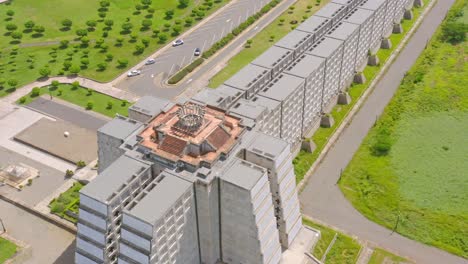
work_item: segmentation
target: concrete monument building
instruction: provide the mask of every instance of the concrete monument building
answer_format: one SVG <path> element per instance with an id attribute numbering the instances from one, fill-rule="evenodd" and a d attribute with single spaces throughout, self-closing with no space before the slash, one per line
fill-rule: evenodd
<path id="1" fill-rule="evenodd" d="M 154 97 L 144 97 L 129 108 L 129 118 L 119 116 L 98 130 L 98 149 L 99 165 L 98 176 L 81 190 L 75 262 L 81 264 L 147 263 L 206 264 L 232 263 L 267 264 L 278 264 L 302 229 L 302 224 L 292 161 L 303 137 L 310 134 L 326 116 L 350 84 L 354 73 L 366 65 L 369 52 L 378 49 L 380 39 L 387 37 L 414 0 L 333 0 L 273 46 L 217 89 L 204 89 L 193 97 L 176 103 Z"/>

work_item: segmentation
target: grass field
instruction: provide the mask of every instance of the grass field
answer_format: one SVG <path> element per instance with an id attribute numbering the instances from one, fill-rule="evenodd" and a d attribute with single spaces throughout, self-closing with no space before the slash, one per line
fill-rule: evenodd
<path id="1" fill-rule="evenodd" d="M 336 240 L 327 254 L 325 264 L 354 264 L 357 260 L 361 245 L 354 239 L 337 231 L 319 224 L 317 224 L 307 219 L 303 219 L 304 224 L 321 231 L 321 235 L 320 239 L 315 246 L 314 250 L 312 253 L 316 258 L 321 259 L 335 236 L 336 234 Z"/>
<path id="2" fill-rule="evenodd" d="M 251 47 L 245 48 L 240 52 L 230 59 L 226 66 L 210 80 L 209 87 L 216 88 L 265 51 L 272 46 L 280 39 L 293 30 L 294 26 L 290 21 L 298 21 L 299 23 L 312 15 L 322 6 L 329 2 L 329 0 L 321 1 L 321 5 L 317 5 L 317 0 L 299 0 L 293 5 L 294 9 L 285 12 L 269 25 L 266 27 L 252 39 Z M 274 35 L 274 39 L 270 38 Z"/>
<path id="3" fill-rule="evenodd" d="M 68 84 L 59 84 L 58 87 L 53 87 L 49 86 L 40 88 L 40 92 L 36 95 L 32 92 L 17 102 L 20 104 L 27 104 L 42 95 L 49 95 L 82 107 L 87 110 L 91 110 L 113 118 L 117 114 L 124 116 L 128 116 L 128 110 L 130 103 L 95 91 L 91 91 L 83 87 L 73 88 L 73 86 Z M 91 109 L 88 109 L 88 102 L 92 102 L 93 106 Z M 109 103 L 113 105 L 110 107 Z"/>
<path id="4" fill-rule="evenodd" d="M 72 187 L 63 193 L 56 199 L 52 200 L 49 206 L 51 210 L 51 213 L 55 214 L 65 219 L 74 223 L 77 223 L 77 218 L 74 217 L 74 215 L 78 215 L 79 201 L 79 192 L 84 185 L 78 182 L 75 182 Z"/>
<path id="5" fill-rule="evenodd" d="M 374 251 L 368 263 L 369 264 L 376 264 L 395 263 L 411 263 L 406 260 L 406 259 L 403 258 L 381 249 L 376 248 L 378 249 L 374 249 Z"/>
<path id="6" fill-rule="evenodd" d="M 295 170 L 296 180 L 298 183 L 303 180 L 304 176 L 319 156 L 329 139 L 340 125 L 345 117 L 369 86 L 372 81 L 382 68 L 383 64 L 387 60 L 398 45 L 402 40 L 405 34 L 391 34 L 390 39 L 393 45 L 391 49 L 380 49 L 377 54 L 381 62 L 379 66 L 367 66 L 363 72 L 367 80 L 367 82 L 363 84 L 353 84 L 349 90 L 352 101 L 349 105 L 339 105 L 335 106 L 331 113 L 336 123 L 331 128 L 319 128 L 310 139 L 316 144 L 316 149 L 311 153 L 301 150 L 293 161 Z M 422 10 L 418 8 L 414 8 L 414 20 L 403 20 L 402 25 L 404 32 L 408 32 L 414 24 L 419 15 Z"/>
<path id="7" fill-rule="evenodd" d="M 4 263 L 7 260 L 14 256 L 17 250 L 17 246 L 13 243 L 8 240 L 5 239 L 0 237 L 0 263 Z"/>
<path id="8" fill-rule="evenodd" d="M 15 0 L 8 4 L 0 4 L 0 20 L 3 24 L 0 28 L 0 88 L 0 97 L 12 91 L 11 87 L 19 87 L 40 77 L 39 70 L 45 68 L 50 70 L 49 76 L 68 75 L 75 68 L 82 76 L 101 81 L 109 81 L 159 48 L 177 35 L 191 27 L 204 17 L 225 4 L 227 0 L 210 1 L 212 4 L 206 4 L 206 0 L 190 0 L 188 7 L 180 8 L 178 0 L 152 0 L 152 4 L 145 6 L 141 4 L 140 0 L 111 0 L 108 7 L 100 7 L 100 1 L 90 0 L 69 1 L 59 0 L 36 1 L 32 0 Z M 25 24 L 29 21 L 33 21 L 36 27 L 43 27 L 44 31 L 39 33 L 33 29 L 28 29 Z M 84 43 L 76 33 L 80 29 L 86 32 L 89 43 Z M 65 19 L 69 19 L 73 24 L 69 27 L 64 27 L 61 22 Z M 131 23 L 132 29 L 125 31 L 121 26 L 126 23 Z M 6 29 L 9 23 L 17 27 L 13 32 Z M 61 40 L 69 40 L 69 45 L 60 45 Z M 118 59 L 128 60 L 126 64 L 119 65 Z M 165 14 L 169 9 L 175 13 L 170 17 Z M 8 84 L 8 80 L 16 80 L 17 84 L 13 85 Z M 21 39 L 13 39 L 14 33 L 21 35 Z M 95 21 L 93 26 L 86 25 L 89 20 Z M 105 21 L 112 21 L 113 25 L 107 26 Z M 13 15 L 9 16 L 8 11 L 12 11 Z M 143 49 L 137 52 L 137 46 Z M 143 22 L 149 23 L 145 28 Z M 66 67 L 67 62 L 72 65 Z M 143 39 L 149 43 L 144 44 Z M 121 37 L 122 43 L 118 43 Z M 140 10 L 135 9 L 137 5 Z"/>
<path id="9" fill-rule="evenodd" d="M 339 184 L 342 191 L 358 210 L 371 220 L 408 237 L 467 258 L 468 254 L 468 176 L 468 90 L 467 42 L 452 44 L 440 41 L 441 29 L 434 38 L 405 78 L 396 94 L 377 123 L 371 130 L 344 173 Z M 463 7 L 463 0 L 458 0 L 452 12 Z"/>

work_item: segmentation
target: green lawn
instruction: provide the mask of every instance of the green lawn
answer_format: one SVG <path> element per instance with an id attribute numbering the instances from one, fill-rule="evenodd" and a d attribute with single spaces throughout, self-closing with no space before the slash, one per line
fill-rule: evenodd
<path id="1" fill-rule="evenodd" d="M 407 259 L 402 258 L 384 250 L 376 248 L 373 253 L 368 263 L 369 264 L 376 264 L 395 263 L 411 263 L 406 260 Z"/>
<path id="2" fill-rule="evenodd" d="M 294 10 L 289 9 L 289 10 L 285 12 L 253 38 L 251 47 L 245 48 L 235 56 L 229 60 L 228 64 L 210 80 L 209 87 L 216 88 L 265 51 L 272 46 L 280 39 L 293 30 L 295 26 L 290 21 L 296 21 L 300 23 L 309 17 L 325 4 L 329 2 L 329 0 L 321 1 L 321 5 L 316 5 L 317 1 L 305 0 L 299 0 L 293 5 Z M 271 36 L 275 36 L 272 42 Z M 280 21 L 284 19 L 284 23 Z M 309 5 L 311 8 L 307 9 Z"/>
<path id="3" fill-rule="evenodd" d="M 65 219 L 74 223 L 77 223 L 77 218 L 74 217 L 74 215 L 78 215 L 79 203 L 79 192 L 84 185 L 78 182 L 75 182 L 72 187 L 63 193 L 56 199 L 52 200 L 49 206 L 51 210 L 51 213 L 55 214 Z"/>
<path id="4" fill-rule="evenodd" d="M 0 4 L 0 19 L 2 25 L 0 29 L 0 88 L 0 96 L 4 96 L 9 92 L 13 91 L 8 83 L 10 79 L 17 80 L 16 88 L 31 82 L 40 77 L 39 70 L 43 68 L 49 68 L 52 76 L 71 73 L 64 69 L 64 62 L 69 61 L 75 68 L 80 67 L 80 75 L 100 81 L 109 81 L 147 56 L 175 37 L 174 29 L 184 31 L 191 27 L 199 21 L 225 4 L 229 0 L 216 0 L 207 5 L 207 0 L 191 0 L 186 8 L 180 8 L 178 0 L 152 0 L 152 4 L 137 11 L 136 4 L 143 6 L 139 0 L 112 0 L 107 8 L 101 8 L 100 1 L 92 0 L 80 0 L 76 1 L 54 0 L 41 1 L 31 0 L 15 0 L 8 4 Z M 87 32 L 90 43 L 83 46 L 75 32 L 79 29 L 83 29 Z M 26 21 L 33 21 L 36 26 L 44 26 L 45 32 L 39 33 L 26 29 L 25 25 Z M 21 40 L 14 40 L 11 33 L 6 28 L 9 23 L 17 26 L 16 32 L 23 34 Z M 137 45 L 144 46 L 143 39 L 150 41 L 141 53 L 135 53 Z M 61 23 L 65 19 L 72 20 L 72 26 L 68 29 L 63 27 Z M 122 25 L 129 22 L 133 26 L 130 32 L 123 32 Z M 93 28 L 89 28 L 85 23 L 90 20 L 94 20 L 97 25 Z M 117 59 L 128 59 L 128 64 L 120 67 Z M 61 47 L 58 41 L 67 40 L 71 43 L 66 47 Z M 97 47 L 96 42 L 101 39 L 107 48 Z M 151 25 L 146 28 L 141 28 L 144 20 L 150 21 Z M 169 10 L 173 10 L 174 14 L 171 19 L 164 14 Z M 104 62 L 107 64 L 104 70 L 99 70 L 97 65 Z M 113 20 L 113 25 L 109 27 L 105 24 L 105 20 Z M 117 45 L 118 38 L 123 38 L 122 45 Z M 9 10 L 14 12 L 13 16 L 6 15 Z M 113 59 L 107 59 L 106 54 L 112 55 Z M 131 37 L 132 33 L 137 37 L 134 41 Z M 160 35 L 165 35 L 167 39 L 160 39 Z M 105 18 L 98 16 L 101 11 Z M 155 35 L 152 30 L 160 30 Z M 170 26 L 167 31 L 165 24 Z M 90 63 L 85 66 L 87 59 Z M 150 13 L 154 8 L 154 14 Z M 188 17 L 189 23 L 185 22 Z"/>
<path id="5" fill-rule="evenodd" d="M 17 250 L 17 246 L 13 243 L 8 240 L 5 239 L 0 237 L 0 263 L 4 263 L 4 262 L 12 257 L 16 254 Z"/>
<path id="6" fill-rule="evenodd" d="M 307 219 L 303 219 L 304 224 L 316 229 L 320 230 L 321 234 L 320 240 L 316 244 L 313 252 L 312 253 L 316 258 L 321 259 L 332 241 L 336 233 L 337 237 L 335 242 L 328 253 L 326 257 L 325 264 L 351 264 L 356 262 L 361 246 L 356 240 L 350 237 L 330 228 L 315 223 Z"/>
<path id="7" fill-rule="evenodd" d="M 363 72 L 367 80 L 367 82 L 363 84 L 353 84 L 349 90 L 349 93 L 352 99 L 351 105 L 338 105 L 332 110 L 331 114 L 335 120 L 335 124 L 330 128 L 324 128 L 320 127 L 314 134 L 311 139 L 316 144 L 316 148 L 313 153 L 302 151 L 297 155 L 293 162 L 294 164 L 296 179 L 298 183 L 303 180 L 304 176 L 318 157 L 327 143 L 329 139 L 340 125 L 346 116 L 358 100 L 366 90 L 372 81 L 380 71 L 384 63 L 402 40 L 405 34 L 392 34 L 390 38 L 393 44 L 392 49 L 381 49 L 377 53 L 381 63 L 377 66 L 367 66 Z M 402 24 L 404 31 L 405 32 L 409 31 L 414 24 L 417 18 L 419 17 L 421 10 L 415 7 L 414 12 L 414 19 L 410 21 L 404 20 Z"/>
<path id="8" fill-rule="evenodd" d="M 81 87 L 74 89 L 72 85 L 68 84 L 61 84 L 56 88 L 49 86 L 40 88 L 40 92 L 38 96 L 33 96 L 33 91 L 26 96 L 18 101 L 19 104 L 28 104 L 37 98 L 41 95 L 49 95 L 82 107 L 87 110 L 91 110 L 113 118 L 117 114 L 125 116 L 128 116 L 128 109 L 131 103 L 94 91 L 89 92 L 88 88 Z M 88 109 L 87 104 L 91 101 L 93 105 L 92 109 Z M 113 105 L 109 108 L 109 101 Z"/>
<path id="9" fill-rule="evenodd" d="M 466 42 L 455 45 L 439 41 L 440 30 L 405 78 L 396 94 L 377 123 L 371 130 L 345 171 L 339 185 L 345 195 L 359 211 L 371 220 L 376 222 L 403 235 L 463 257 L 468 257 L 468 183 L 467 179 L 468 163 L 468 73 L 466 61 L 468 54 Z M 463 8 L 463 0 L 458 0 L 453 10 Z"/>

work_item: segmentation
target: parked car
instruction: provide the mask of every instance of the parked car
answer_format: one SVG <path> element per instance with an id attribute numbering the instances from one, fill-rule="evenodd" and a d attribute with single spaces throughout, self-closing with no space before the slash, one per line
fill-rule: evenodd
<path id="1" fill-rule="evenodd" d="M 129 77 L 131 77 L 136 76 L 141 74 L 141 71 L 139 70 L 133 70 L 127 73 L 128 78 Z"/>
<path id="2" fill-rule="evenodd" d="M 179 46 L 184 44 L 184 41 L 182 39 L 178 39 L 174 41 L 172 45 L 174 47 Z"/>
<path id="3" fill-rule="evenodd" d="M 155 63 L 155 59 L 148 59 L 145 63 L 145 65 L 150 65 Z"/>
<path id="4" fill-rule="evenodd" d="M 200 56 L 201 54 L 201 49 L 200 48 L 196 48 L 194 52 L 195 57 L 196 56 Z"/>

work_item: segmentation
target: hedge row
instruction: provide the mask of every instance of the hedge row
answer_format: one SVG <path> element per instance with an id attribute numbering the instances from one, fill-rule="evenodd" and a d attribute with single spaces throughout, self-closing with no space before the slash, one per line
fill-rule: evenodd
<path id="1" fill-rule="evenodd" d="M 272 0 L 269 4 L 265 5 L 260 11 L 249 17 L 246 21 L 242 23 L 231 32 L 216 43 L 208 50 L 203 53 L 202 57 L 206 59 L 210 57 L 214 54 L 219 50 L 225 46 L 237 36 L 261 17 L 268 12 L 274 7 L 282 1 L 280 0 Z"/>
<path id="2" fill-rule="evenodd" d="M 174 75 L 168 80 L 168 84 L 176 84 L 184 78 L 184 77 L 191 72 L 201 64 L 202 64 L 204 60 L 210 57 L 214 54 L 219 50 L 225 46 L 248 27 L 258 20 L 261 17 L 283 0 L 272 0 L 269 4 L 265 5 L 260 11 L 253 15 L 249 17 L 246 21 L 242 23 L 237 27 L 230 33 L 214 44 L 210 49 L 206 51 L 202 54 L 202 58 L 197 59 Z"/>
<path id="3" fill-rule="evenodd" d="M 180 81 L 188 74 L 204 62 L 204 59 L 202 58 L 198 58 L 181 70 L 176 74 L 171 77 L 168 81 L 169 84 L 176 84 Z"/>

